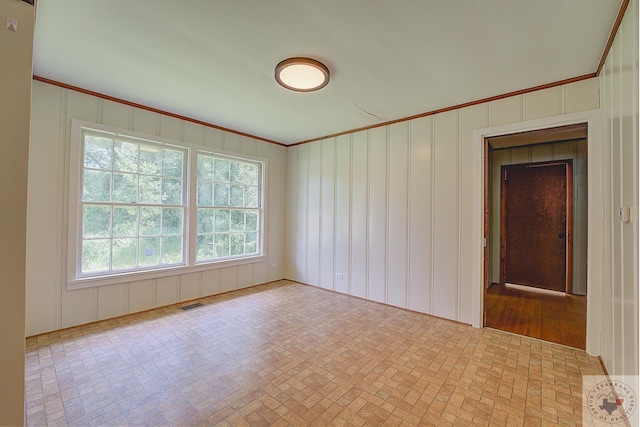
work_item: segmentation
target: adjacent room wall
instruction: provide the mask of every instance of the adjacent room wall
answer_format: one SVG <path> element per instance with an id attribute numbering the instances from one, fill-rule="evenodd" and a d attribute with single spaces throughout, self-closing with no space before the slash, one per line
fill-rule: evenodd
<path id="1" fill-rule="evenodd" d="M 27 186 L 32 60 L 34 25 L 34 7 L 18 0 L 3 0 L 0 4 L 0 19 L 2 23 L 0 30 L 0 92 L 2 99 L 0 106 L 0 179 L 2 186 L 0 201 L 0 288 L 0 336 L 2 340 L 0 347 L 0 425 L 24 425 L 25 313 L 25 277 Z M 7 18 L 13 18 L 17 24 L 15 32 L 6 28 Z"/>
<path id="2" fill-rule="evenodd" d="M 587 291 L 587 163 L 587 139 L 576 140 L 500 149 L 491 151 L 490 198 L 489 216 L 490 220 L 490 233 L 488 238 L 489 256 L 489 283 L 500 283 L 500 178 L 502 165 L 517 164 L 569 159 L 573 161 L 573 281 L 573 294 L 585 295 Z"/>
<path id="3" fill-rule="evenodd" d="M 475 207 L 481 203 L 482 183 L 475 181 L 482 167 L 481 148 L 473 146 L 473 130 L 599 108 L 598 79 L 581 81 L 434 115 L 288 148 L 288 161 L 286 278 L 377 301 L 479 326 L 480 302 L 472 299 L 483 283 L 474 279 L 482 267 L 471 241 L 480 241 L 482 221 L 476 217 Z"/>
<path id="4" fill-rule="evenodd" d="M 286 151 L 284 147 L 117 103 L 34 80 L 31 131 L 27 232 L 27 288 L 26 332 L 28 336 L 131 313 L 280 279 L 283 275 Z M 74 118 L 112 126 L 123 129 L 226 150 L 235 153 L 253 155 L 267 159 L 265 245 L 267 261 L 141 281 L 125 282 L 113 285 L 68 291 L 66 287 L 67 232 L 69 149 L 71 122 Z"/>
<path id="5" fill-rule="evenodd" d="M 600 86 L 600 102 L 603 118 L 604 148 L 602 161 L 607 172 L 602 178 L 601 184 L 607 197 L 604 204 L 605 240 L 608 244 L 603 249 L 606 261 L 603 282 L 605 287 L 603 332 L 602 337 L 602 357 L 610 374 L 621 375 L 638 375 L 638 161 L 638 0 L 631 0 L 599 78 Z M 617 209 L 622 206 L 630 206 L 631 220 L 627 224 L 617 220 Z"/>

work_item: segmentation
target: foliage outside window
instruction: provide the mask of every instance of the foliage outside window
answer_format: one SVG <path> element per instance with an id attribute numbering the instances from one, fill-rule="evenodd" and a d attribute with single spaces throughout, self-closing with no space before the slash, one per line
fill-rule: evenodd
<path id="1" fill-rule="evenodd" d="M 197 262 L 223 258 L 257 254 L 259 246 L 259 199 L 260 165 L 255 162 L 204 154 L 197 154 L 197 214 L 198 218 L 197 235 Z"/>
<path id="2" fill-rule="evenodd" d="M 73 287 L 91 286 L 72 283 L 89 279 L 101 283 L 117 283 L 116 278 L 124 274 L 148 272 L 157 275 L 168 269 L 201 269 L 214 262 L 246 262 L 262 254 L 262 205 L 263 165 L 261 161 L 212 152 L 187 144 L 152 140 L 137 136 L 125 136 L 109 129 L 99 130 L 74 120 L 72 150 L 69 239 L 69 279 Z"/>
<path id="3" fill-rule="evenodd" d="M 83 159 L 81 209 L 82 216 L 81 255 L 81 275 L 142 269 L 184 263 L 184 227 L 185 209 L 184 198 L 186 150 L 180 148 L 140 142 L 107 135 L 85 132 L 83 136 Z"/>

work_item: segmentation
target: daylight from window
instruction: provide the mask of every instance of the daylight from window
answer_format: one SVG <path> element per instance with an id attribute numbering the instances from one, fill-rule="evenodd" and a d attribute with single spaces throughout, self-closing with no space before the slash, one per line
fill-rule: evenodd
<path id="1" fill-rule="evenodd" d="M 219 158 L 210 155 L 198 154 L 197 159 L 197 195 L 198 217 L 197 240 L 197 261 L 243 255 L 256 254 L 258 250 L 259 190 L 259 165 L 242 161 Z"/>
<path id="2" fill-rule="evenodd" d="M 129 142 L 85 133 L 82 203 L 82 274 L 89 273 L 128 270 L 149 267 L 184 263 L 183 243 L 185 207 L 184 203 L 185 163 L 185 151 L 148 144 Z"/>
<path id="3" fill-rule="evenodd" d="M 77 276 L 81 278 L 150 270 L 259 255 L 261 251 L 261 216 L 262 162 L 197 150 L 192 157 L 196 167 L 189 168 L 191 150 L 187 147 L 137 139 L 84 128 L 82 132 L 78 227 Z M 188 203 L 190 181 L 195 186 L 193 207 Z M 189 219 L 193 214 L 194 220 L 191 243 L 189 237 Z"/>

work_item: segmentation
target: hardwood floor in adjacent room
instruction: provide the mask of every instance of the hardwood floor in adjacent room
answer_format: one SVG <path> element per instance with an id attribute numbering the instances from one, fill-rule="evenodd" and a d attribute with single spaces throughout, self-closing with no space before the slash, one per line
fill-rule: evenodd
<path id="1" fill-rule="evenodd" d="M 287 281 L 280 281 L 198 300 L 204 305 L 188 311 L 180 311 L 181 304 L 28 338 L 26 353 L 26 425 L 124 425 L 323 426 L 453 426 L 582 425 L 582 375 L 604 375 L 599 360 L 580 350 L 486 328 L 479 328 Z"/>
<path id="2" fill-rule="evenodd" d="M 514 333 L 582 349 L 586 347 L 586 296 L 541 292 L 533 289 L 529 291 L 493 283 L 489 288 L 486 295 L 485 306 L 486 313 L 485 326 Z"/>

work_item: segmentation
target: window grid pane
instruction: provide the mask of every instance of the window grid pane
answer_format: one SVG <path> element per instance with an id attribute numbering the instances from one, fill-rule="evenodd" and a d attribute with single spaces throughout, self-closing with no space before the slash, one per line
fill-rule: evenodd
<path id="1" fill-rule="evenodd" d="M 186 213 L 184 194 L 186 150 L 167 148 L 135 141 L 127 141 L 84 133 L 83 164 L 81 259 L 81 274 L 87 275 L 146 269 L 168 265 L 184 264 L 184 220 Z"/>
<path id="2" fill-rule="evenodd" d="M 200 262 L 259 254 L 259 218 L 260 214 L 259 203 L 259 166 L 252 162 L 226 158 L 200 153 L 197 157 L 197 194 L 198 216 L 196 262 Z"/>
<path id="3" fill-rule="evenodd" d="M 188 168 L 189 148 L 125 136 L 108 131 L 83 129 L 82 134 L 80 171 L 79 218 L 78 278 L 127 272 L 152 270 L 170 265 L 187 265 L 186 248 L 191 247 L 197 263 L 260 254 L 262 206 L 260 202 L 262 181 L 261 162 L 209 153 L 196 152 L 196 168 Z M 186 233 L 190 208 L 187 204 L 188 171 L 196 182 L 194 206 L 196 210 L 195 241 L 188 243 Z"/>

